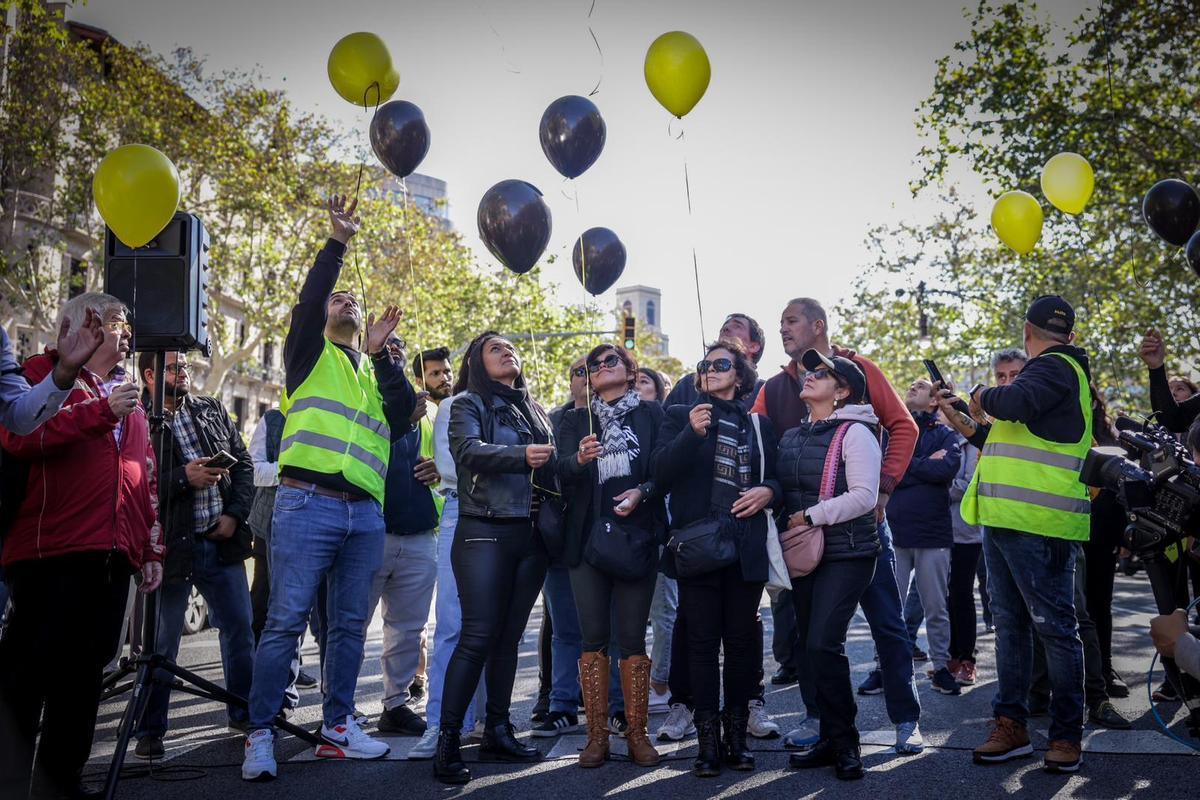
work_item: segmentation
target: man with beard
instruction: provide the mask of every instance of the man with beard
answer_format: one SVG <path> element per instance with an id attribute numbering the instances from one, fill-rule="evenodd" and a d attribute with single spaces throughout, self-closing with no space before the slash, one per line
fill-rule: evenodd
<path id="1" fill-rule="evenodd" d="M 354 694 L 363 653 L 372 579 L 381 566 L 386 533 L 382 509 L 393 433 L 405 433 L 415 402 L 413 388 L 384 346 L 401 317 L 398 308 L 389 306 L 378 320 L 371 314 L 366 323 L 365 354 L 358 349 L 364 323 L 358 299 L 349 291 L 335 291 L 348 241 L 358 232 L 357 203 L 335 196 L 328 202 L 332 234 L 307 276 L 292 314 L 284 349 L 286 389 L 280 404 L 285 416 L 279 459 L 281 477 L 273 515 L 271 595 L 267 623 L 257 647 L 250 699 L 250 724 L 242 770 L 244 781 L 271 780 L 276 774 L 273 725 L 288 681 L 295 643 L 306 624 L 320 585 L 328 584 L 328 644 L 324 666 L 326 689 L 317 757 L 373 759 L 386 755 L 390 747 L 364 733 L 354 715 Z"/>
<path id="2" fill-rule="evenodd" d="M 190 366 L 185 356 L 171 351 L 165 354 L 164 409 L 167 423 L 156 436 L 155 452 L 159 454 L 158 475 L 159 507 L 166 547 L 155 651 L 173 660 L 177 657 L 189 596 L 194 585 L 203 596 L 219 636 L 226 687 L 234 694 L 245 698 L 251 686 L 254 650 L 251 601 L 243 562 L 251 555 L 252 534 L 246 523 L 253 496 L 253 464 L 238 429 L 218 399 L 191 395 Z M 167 732 L 171 676 L 163 672 L 152 688 L 137 736 L 136 757 L 160 760 L 164 755 L 163 738 Z M 155 390 L 154 352 L 141 353 L 138 364 L 149 399 Z M 227 709 L 229 727 L 241 731 L 247 729 L 247 710 L 230 705 Z M 234 457 L 236 463 L 227 467 L 208 467 L 212 457 L 223 451 Z"/>

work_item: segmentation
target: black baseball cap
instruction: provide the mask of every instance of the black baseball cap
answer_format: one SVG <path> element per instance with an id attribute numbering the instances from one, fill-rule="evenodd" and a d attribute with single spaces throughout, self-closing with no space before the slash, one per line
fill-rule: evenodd
<path id="1" fill-rule="evenodd" d="M 1072 332 L 1075 321 L 1075 313 L 1072 306 L 1059 295 L 1044 295 L 1035 299 L 1029 307 L 1026 314 L 1026 320 L 1032 324 L 1047 331 L 1064 335 L 1068 335 Z"/>
<path id="2" fill-rule="evenodd" d="M 826 356 L 811 348 L 802 355 L 802 363 L 806 370 L 828 369 L 844 379 L 849 386 L 851 394 L 846 401 L 849 405 L 861 403 L 866 395 L 867 383 L 863 372 L 854 362 L 849 359 L 839 356 Z"/>

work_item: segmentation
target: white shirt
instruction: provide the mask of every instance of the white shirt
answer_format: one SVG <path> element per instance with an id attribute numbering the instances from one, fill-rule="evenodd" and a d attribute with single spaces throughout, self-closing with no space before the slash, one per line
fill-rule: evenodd
<path id="1" fill-rule="evenodd" d="M 434 422 L 434 432 L 433 436 L 435 464 L 441 476 L 440 492 L 457 491 L 457 468 L 452 454 L 450 450 L 449 429 L 452 403 L 458 398 L 462 396 L 465 392 L 442 401 L 437 408 L 437 412 Z"/>
<path id="2" fill-rule="evenodd" d="M 267 431 L 266 416 L 264 415 L 259 421 L 254 431 L 249 447 L 249 452 L 253 461 L 254 477 L 253 482 L 256 487 L 270 487 L 278 485 L 279 480 L 278 475 L 279 466 L 277 461 L 267 461 L 266 441 Z"/>

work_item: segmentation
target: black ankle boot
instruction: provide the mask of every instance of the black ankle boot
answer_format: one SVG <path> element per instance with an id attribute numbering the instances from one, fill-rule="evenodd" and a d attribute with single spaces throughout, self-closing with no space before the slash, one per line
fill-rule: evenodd
<path id="1" fill-rule="evenodd" d="M 832 742 L 823 738 L 809 750 L 790 754 L 789 767 L 796 769 L 816 768 L 834 765 L 836 754 Z"/>
<path id="2" fill-rule="evenodd" d="M 447 726 L 440 729 L 433 764 L 433 771 L 436 779 L 446 784 L 466 784 L 471 778 L 470 771 L 462 760 L 460 750 L 460 739 L 458 730 Z"/>
<path id="3" fill-rule="evenodd" d="M 699 742 L 699 751 L 693 766 L 693 774 L 699 777 L 712 777 L 719 776 L 721 772 L 721 750 L 720 721 L 718 715 L 712 712 L 697 712 L 694 720 Z"/>
<path id="4" fill-rule="evenodd" d="M 535 748 L 524 745 L 517 740 L 514 734 L 515 730 L 511 723 L 507 722 L 485 729 L 480 749 L 480 761 L 516 762 L 525 763 L 541 761 L 543 757 L 540 751 Z"/>
<path id="5" fill-rule="evenodd" d="M 755 761 L 754 757 L 747 748 L 747 741 L 748 709 L 733 711 L 726 709 L 722 715 L 724 763 L 732 769 L 739 771 L 748 771 L 755 769 Z"/>
<path id="6" fill-rule="evenodd" d="M 865 772 L 860 753 L 860 747 L 856 746 L 839 748 L 836 754 L 834 764 L 836 777 L 840 780 L 856 780 L 864 777 Z"/>

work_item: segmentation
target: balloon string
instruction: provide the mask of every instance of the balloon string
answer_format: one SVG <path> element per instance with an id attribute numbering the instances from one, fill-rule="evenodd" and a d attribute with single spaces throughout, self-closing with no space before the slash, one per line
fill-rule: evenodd
<path id="1" fill-rule="evenodd" d="M 588 27 L 588 31 L 595 45 L 599 58 L 599 75 L 596 83 L 592 90 L 589 92 L 588 97 L 595 96 L 599 91 L 604 75 L 604 54 L 593 28 L 589 22 Z M 592 0 L 591 6 L 587 16 L 590 22 L 596 4 L 596 0 Z"/>
<path id="2" fill-rule="evenodd" d="M 572 184 L 579 228 L 581 232 L 579 238 L 579 242 L 581 257 L 581 282 L 583 287 L 584 309 L 586 309 L 588 296 L 587 281 L 586 250 L 583 231 L 583 223 L 581 214 L 578 189 L 573 179 Z M 585 389 L 587 393 L 587 408 L 588 430 L 589 436 L 593 434 L 592 416 L 590 411 L 592 395 L 589 375 L 585 373 Z"/>
<path id="3" fill-rule="evenodd" d="M 362 294 L 361 307 L 363 318 L 367 320 L 368 303 L 364 276 L 358 259 L 357 246 L 352 246 L 352 253 L 355 270 L 360 286 L 360 290 Z M 368 95 L 373 87 L 376 91 L 376 99 L 372 114 L 377 113 L 381 98 L 381 88 L 378 81 L 374 81 L 364 89 L 363 98 L 364 113 L 368 110 Z M 365 168 L 365 158 L 360 160 L 357 173 L 353 204 L 357 210 L 357 205 L 359 198 L 363 173 Z"/>
<path id="4" fill-rule="evenodd" d="M 534 373 L 539 377 L 541 373 L 540 358 L 536 338 L 534 334 L 533 313 L 532 303 L 525 303 L 526 312 L 525 316 L 530 338 L 533 360 Z M 519 290 L 521 276 L 516 274 L 514 296 L 520 303 Z M 534 375 L 530 374 L 530 379 L 527 383 L 532 384 Z"/>
<path id="5" fill-rule="evenodd" d="M 476 7 L 483 15 L 491 32 L 499 44 L 502 59 L 505 63 L 507 71 L 513 74 L 522 74 L 519 65 L 513 63 L 509 57 L 507 51 L 503 38 L 498 31 L 492 22 L 490 14 L 477 2 Z"/>
<path id="6" fill-rule="evenodd" d="M 411 219 L 409 210 L 408 191 L 406 177 L 401 177 L 401 183 L 403 194 L 403 213 L 405 221 L 405 239 L 408 265 L 410 276 L 410 284 L 412 288 L 414 322 L 417 335 L 418 348 L 416 357 L 422 391 L 426 390 L 424 375 L 424 366 L 421 354 L 426 347 L 420 317 L 420 305 L 417 295 L 417 285 L 412 253 L 411 238 Z"/>
<path id="7" fill-rule="evenodd" d="M 686 195 L 690 229 L 689 234 L 692 241 L 692 253 L 694 278 L 702 344 L 702 349 L 707 346 L 704 332 L 705 330 L 698 264 L 698 259 L 695 244 L 695 239 L 692 200 L 690 188 L 690 179 L 686 148 L 686 141 L 682 129 L 678 138 L 683 144 L 683 161 Z"/>

